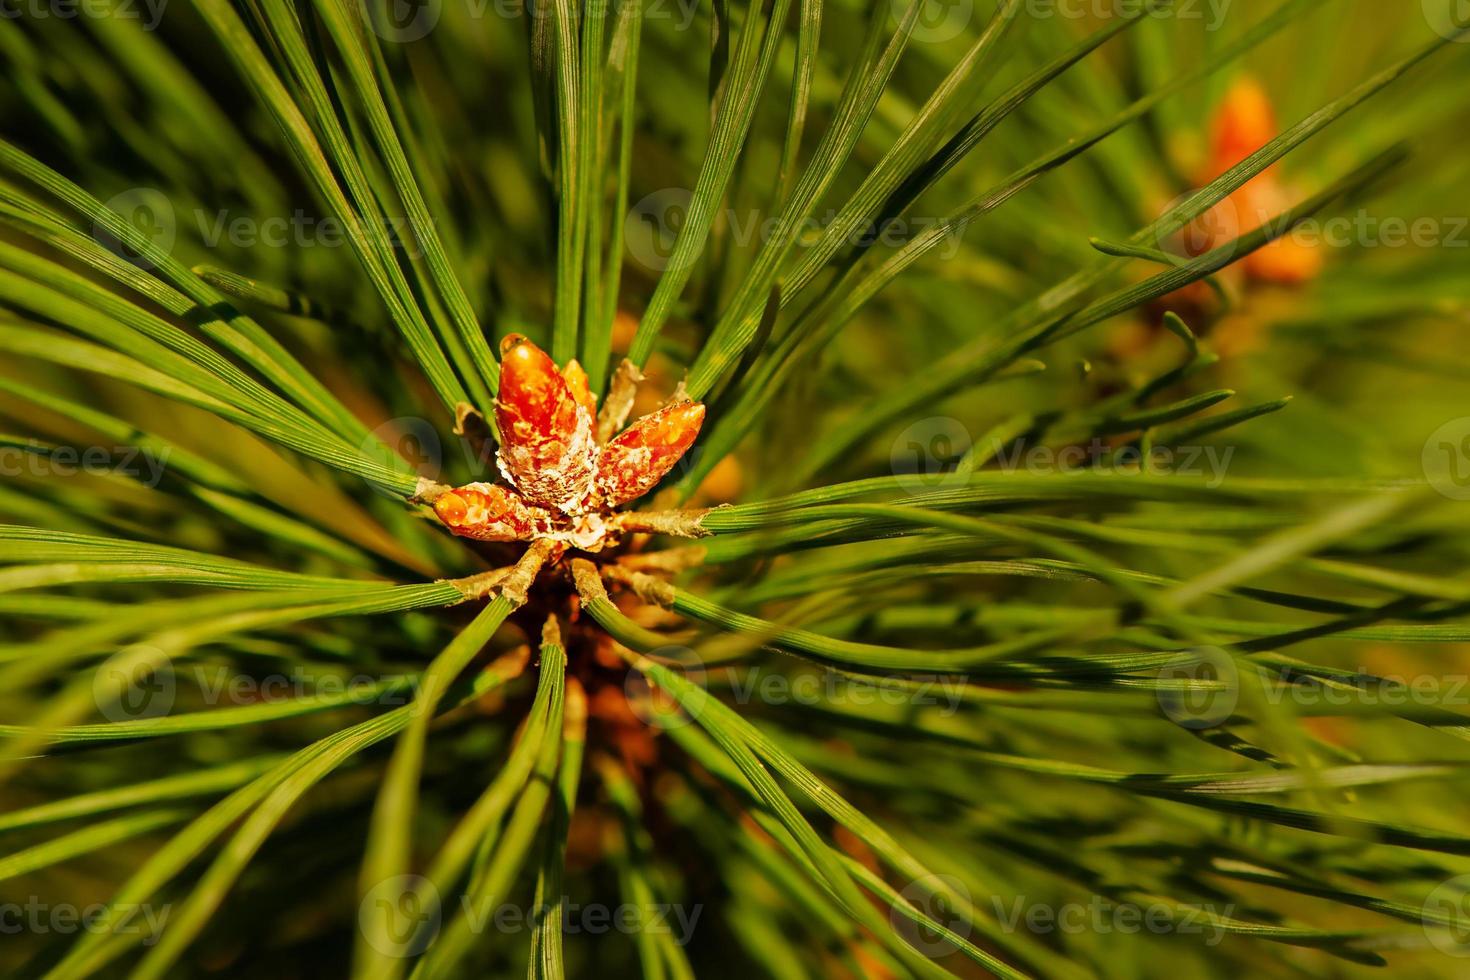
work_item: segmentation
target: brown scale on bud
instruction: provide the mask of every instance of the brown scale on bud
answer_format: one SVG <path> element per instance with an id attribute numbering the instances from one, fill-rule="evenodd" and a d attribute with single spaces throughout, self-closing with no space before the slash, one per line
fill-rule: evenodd
<path id="1" fill-rule="evenodd" d="M 502 443 L 497 458 L 501 473 L 529 505 L 577 513 L 589 495 L 596 466 L 597 453 L 591 413 L 579 403 L 563 375 L 546 353 L 521 335 L 509 335 L 502 343 L 502 372 L 495 412 Z"/>
<path id="2" fill-rule="evenodd" d="M 574 399 L 578 405 L 587 411 L 589 417 L 595 419 L 597 414 L 596 399 L 590 389 L 590 383 L 588 375 L 577 360 L 573 359 L 566 364 L 562 371 L 562 375 Z"/>
<path id="3" fill-rule="evenodd" d="M 478 483 L 452 490 L 435 486 L 420 497 L 433 504 L 438 517 L 455 535 L 487 541 L 535 541 L 554 548 L 546 560 L 555 562 L 567 547 L 594 553 L 619 544 L 631 515 L 614 515 L 611 508 L 648 493 L 689 449 L 699 433 L 705 410 L 702 404 L 683 399 L 641 418 L 601 449 L 592 431 L 596 403 L 585 372 L 574 359 L 560 371 L 549 356 L 525 338 L 514 334 L 503 341 L 501 385 L 495 408 L 501 439 L 498 461 L 509 487 Z M 655 529 L 673 533 L 697 534 L 700 512 L 691 512 L 685 522 L 655 522 Z"/>
<path id="4" fill-rule="evenodd" d="M 519 496 L 507 488 L 483 483 L 475 483 L 443 493 L 434 502 L 433 507 L 441 522 L 456 535 L 486 541 L 506 541 L 529 540 L 534 526 L 533 515 Z"/>
<path id="5" fill-rule="evenodd" d="M 697 437 L 706 411 L 700 402 L 684 401 L 666 407 L 641 418 L 605 446 L 599 459 L 596 477 L 596 492 L 600 503 L 607 508 L 644 495 L 652 489 L 686 453 Z"/>

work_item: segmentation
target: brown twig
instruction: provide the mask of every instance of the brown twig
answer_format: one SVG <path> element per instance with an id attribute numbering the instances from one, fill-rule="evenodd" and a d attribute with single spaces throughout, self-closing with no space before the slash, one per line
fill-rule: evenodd
<path id="1" fill-rule="evenodd" d="M 609 599 L 608 595 L 596 565 L 586 558 L 572 558 L 569 563 L 574 584 L 578 593 L 585 602 Z"/>
<path id="2" fill-rule="evenodd" d="M 653 573 L 671 574 L 702 566 L 706 556 L 706 549 L 701 546 L 673 548 L 668 550 L 624 555 L 616 559 L 616 563 L 626 568 Z"/>
<path id="3" fill-rule="evenodd" d="M 562 637 L 559 622 L 555 614 L 551 614 L 547 618 L 543 626 L 541 642 L 543 646 L 562 646 Z"/>
<path id="4" fill-rule="evenodd" d="M 496 454 L 497 440 L 493 427 L 482 412 L 468 403 L 461 402 L 456 405 L 455 411 L 456 417 L 455 434 L 461 436 L 469 444 L 477 459 L 483 464 L 492 464 Z"/>
<path id="5" fill-rule="evenodd" d="M 628 586 L 646 603 L 667 608 L 672 607 L 676 592 L 672 585 L 656 577 L 629 569 L 614 565 L 603 566 L 602 571 L 610 581 L 615 581 Z"/>
<path id="6" fill-rule="evenodd" d="M 446 493 L 450 492 L 453 488 L 435 481 L 426 477 L 419 477 L 412 495 L 407 499 L 410 504 L 431 504 Z"/>
<path id="7" fill-rule="evenodd" d="M 613 377 L 601 411 L 598 416 L 596 437 L 598 444 L 604 444 L 621 430 L 632 410 L 638 386 L 644 379 L 642 372 L 629 359 L 624 359 L 619 365 Z"/>
<path id="8" fill-rule="evenodd" d="M 501 655 L 486 665 L 483 672 L 495 674 L 503 683 L 514 679 L 523 673 L 529 662 L 531 651 L 530 644 L 521 644 Z"/>
<path id="9" fill-rule="evenodd" d="M 530 588 L 540 571 L 560 545 L 548 539 L 537 539 L 527 550 L 506 577 L 501 587 L 501 594 L 513 604 L 513 608 L 519 608 L 526 603 Z"/>
<path id="10" fill-rule="evenodd" d="M 612 518 L 618 528 L 626 532 L 663 534 L 680 537 L 693 538 L 708 536 L 712 533 L 704 529 L 701 522 L 709 512 L 710 508 L 642 512 L 632 511 L 619 513 Z"/>
<path id="11" fill-rule="evenodd" d="M 466 601 L 484 598 L 488 596 L 503 582 L 513 569 L 512 565 L 456 579 L 444 580 L 460 591 Z"/>

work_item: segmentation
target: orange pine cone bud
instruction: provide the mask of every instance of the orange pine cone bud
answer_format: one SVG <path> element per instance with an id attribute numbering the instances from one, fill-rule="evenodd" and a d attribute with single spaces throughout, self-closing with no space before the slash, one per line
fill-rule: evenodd
<path id="1" fill-rule="evenodd" d="M 501 343 L 502 375 L 495 410 L 502 443 L 497 457 L 502 474 L 530 505 L 574 512 L 582 505 L 591 487 L 596 461 L 592 414 L 579 404 L 549 355 L 521 335 L 509 335 Z"/>
<path id="2" fill-rule="evenodd" d="M 612 328 L 612 349 L 618 353 L 625 353 L 630 349 L 635 338 L 640 318 L 624 310 L 620 310 L 616 313 Z"/>
<path id="3" fill-rule="evenodd" d="M 1320 274 L 1324 264 L 1323 253 L 1315 245 L 1287 237 L 1273 242 L 1247 257 L 1245 261 L 1247 272 L 1256 280 L 1288 286 L 1298 286 L 1312 281 Z"/>
<path id="4" fill-rule="evenodd" d="M 589 416 L 596 418 L 596 400 L 590 389 L 590 382 L 587 374 L 577 359 L 573 359 L 566 364 L 562 371 L 562 375 L 568 386 L 575 401 L 588 412 Z"/>
<path id="5" fill-rule="evenodd" d="M 738 499 L 745 483 L 744 471 L 738 459 L 732 455 L 727 455 L 713 467 L 694 493 L 693 503 L 700 506 L 728 503 Z"/>
<path id="6" fill-rule="evenodd" d="M 522 500 L 513 492 L 503 487 L 480 483 L 476 483 L 452 490 L 439 497 L 433 504 L 436 515 L 455 535 L 486 541 L 501 541 L 524 540 L 530 535 L 532 528 L 532 517 Z"/>
<path id="7" fill-rule="evenodd" d="M 1275 138 L 1279 131 L 1276 115 L 1269 95 L 1261 84 L 1253 78 L 1243 77 L 1233 82 L 1220 106 L 1216 109 L 1211 129 L 1212 179 L 1237 164 Z"/>
<path id="8" fill-rule="evenodd" d="M 653 488 L 686 453 L 697 437 L 704 418 L 705 408 L 701 403 L 686 401 L 668 406 L 640 419 L 604 447 L 599 461 L 596 480 L 597 492 L 604 506 L 614 506 L 641 496 Z"/>
<path id="9" fill-rule="evenodd" d="M 1278 135 L 1276 116 L 1269 95 L 1256 80 L 1244 76 L 1234 82 L 1216 111 L 1211 124 L 1211 158 L 1198 183 L 1208 184 L 1258 150 Z M 1273 166 L 1260 173 L 1218 205 L 1212 215 L 1200 220 L 1212 221 L 1217 233 L 1209 245 L 1213 247 L 1239 235 L 1255 230 L 1285 207 L 1287 195 Z"/>
<path id="10" fill-rule="evenodd" d="M 1270 142 L 1280 131 L 1271 98 L 1259 81 L 1244 76 L 1233 83 L 1211 121 L 1211 161 L 1201 183 L 1208 183 Z M 1229 211 L 1229 220 L 1219 223 L 1233 225 L 1228 234 L 1217 234 L 1207 243 L 1212 247 L 1236 235 L 1252 232 L 1290 207 L 1290 195 L 1273 165 L 1252 179 L 1217 207 Z M 1253 280 L 1293 286 L 1303 284 L 1319 276 L 1324 263 L 1323 255 L 1315 246 L 1289 238 L 1273 241 L 1245 258 L 1243 265 L 1247 275 Z"/>

